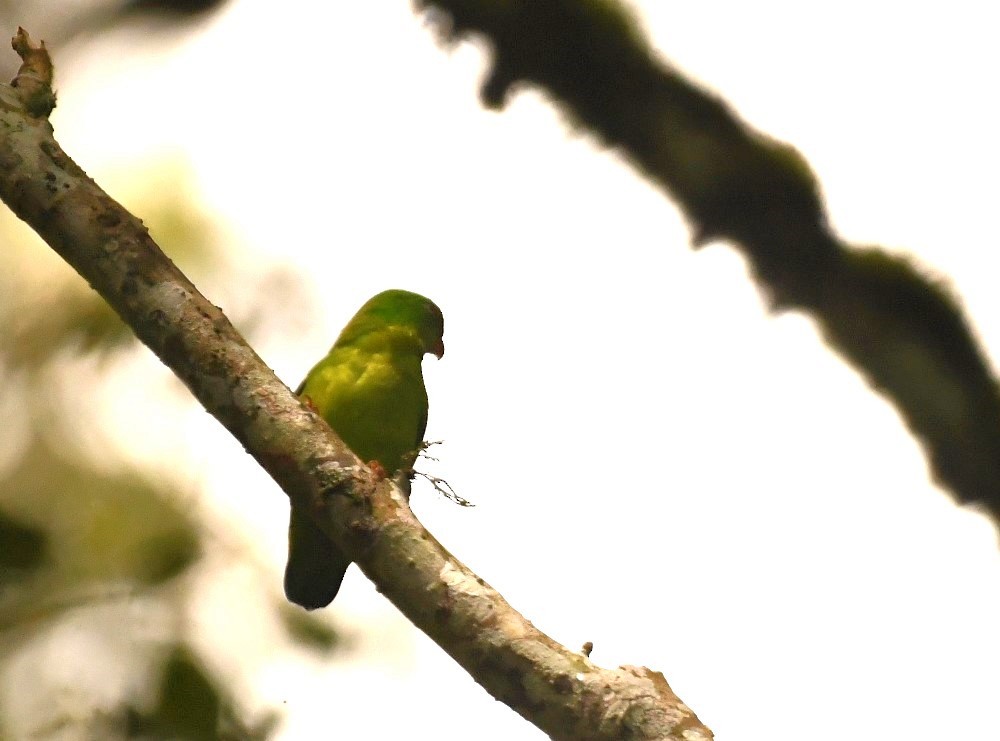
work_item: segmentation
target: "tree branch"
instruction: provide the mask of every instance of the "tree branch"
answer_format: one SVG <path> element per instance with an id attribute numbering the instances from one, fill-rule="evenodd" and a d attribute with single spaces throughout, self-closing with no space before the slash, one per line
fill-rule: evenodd
<path id="1" fill-rule="evenodd" d="M 672 692 L 661 674 L 642 668 L 603 669 L 545 636 L 444 548 L 417 522 L 400 491 L 387 481 L 378 481 L 317 415 L 302 405 L 249 347 L 218 308 L 209 303 L 159 249 L 140 222 L 106 194 L 60 149 L 46 116 L 51 108 L 51 67 L 43 47 L 34 47 L 21 29 L 13 45 L 25 61 L 12 86 L 0 86 L 0 198 L 91 284 L 204 405 L 236 437 L 300 508 L 312 512 L 320 526 L 406 616 L 435 641 L 493 695 L 554 738 L 579 740 L 710 739 L 713 735 Z"/>
<path id="2" fill-rule="evenodd" d="M 802 309 L 817 321 L 828 343 L 894 404 L 928 455 L 935 478 L 962 502 L 983 502 L 1000 521 L 1000 394 L 992 373 L 958 305 L 945 286 L 922 275 L 909 261 L 874 247 L 849 247 L 830 230 L 816 179 L 797 150 L 749 128 L 721 100 L 698 88 L 655 57 L 634 20 L 617 0 L 416 0 L 416 6 L 444 10 L 448 24 L 443 30 L 453 39 L 475 32 L 491 42 L 494 58 L 481 94 L 486 105 L 500 108 L 512 87 L 525 83 L 537 85 L 551 95 L 577 124 L 619 149 L 635 166 L 676 200 L 692 225 L 696 247 L 715 239 L 730 240 L 747 258 L 776 309 Z"/>

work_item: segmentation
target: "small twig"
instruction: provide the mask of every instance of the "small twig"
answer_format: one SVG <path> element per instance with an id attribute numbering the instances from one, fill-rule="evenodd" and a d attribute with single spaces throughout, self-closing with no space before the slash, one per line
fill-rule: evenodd
<path id="1" fill-rule="evenodd" d="M 419 476 L 426 480 L 441 494 L 446 498 L 464 507 L 475 507 L 472 502 L 459 495 L 445 479 L 410 468 L 410 477 Z M 416 456 L 430 461 L 439 462 L 439 458 L 431 456 L 426 452 L 430 447 L 443 444 L 443 440 L 436 440 L 432 441 L 423 441 L 417 449 Z"/>
<path id="2" fill-rule="evenodd" d="M 438 492 L 448 499 L 463 507 L 475 507 L 473 503 L 457 494 L 451 485 L 445 479 L 413 469 L 413 474 L 421 477 L 428 481 Z"/>
<path id="3" fill-rule="evenodd" d="M 434 441 L 423 441 L 417 451 L 417 457 L 422 457 L 429 461 L 439 462 L 438 458 L 428 454 L 427 451 L 430 447 L 443 444 L 443 440 L 436 440 Z"/>
<path id="4" fill-rule="evenodd" d="M 56 98 L 52 89 L 53 67 L 44 42 L 34 45 L 26 31 L 19 27 L 17 33 L 12 40 L 12 47 L 22 59 L 22 64 L 11 85 L 17 89 L 24 104 L 30 115 L 36 118 L 46 118 L 56 106 Z"/>

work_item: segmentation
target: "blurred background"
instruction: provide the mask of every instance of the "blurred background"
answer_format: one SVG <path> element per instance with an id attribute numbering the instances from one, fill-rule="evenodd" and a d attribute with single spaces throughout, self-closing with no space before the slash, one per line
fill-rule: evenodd
<path id="1" fill-rule="evenodd" d="M 443 440 L 427 470 L 446 479 L 477 507 L 460 508 L 417 480 L 412 505 L 429 529 L 539 627 L 571 648 L 592 640 L 597 664 L 644 664 L 659 671 L 720 739 L 1000 739 L 1000 560 L 995 523 L 953 501 L 929 480 L 925 459 L 894 410 L 823 344 L 810 320 L 797 313 L 770 315 L 740 256 L 722 243 L 694 253 L 678 210 L 616 155 L 577 130 L 537 91 L 519 91 L 502 114 L 482 110 L 477 95 L 488 52 L 474 41 L 444 47 L 408 4 L 221 1 L 3 0 L 0 30 L 23 26 L 53 52 L 59 101 L 52 119 L 60 142 L 91 176 L 148 225 L 154 237 L 293 389 L 364 299 L 390 286 L 424 292 L 445 310 L 447 356 L 424 364 L 431 405 L 428 439 Z M 352 569 L 334 606 L 312 615 L 285 604 L 281 592 L 288 500 L 76 275 L 4 208 L 0 220 L 0 738 L 343 738 L 538 739 L 542 734 L 485 693 Z M 821 181 L 833 225 L 847 239 L 905 252 L 958 293 L 995 367 L 1000 334 L 995 221 L 1000 119 L 989 91 L 1000 59 L 984 4 L 960 0 L 945 13 L 896 1 L 841 2 L 834 10 L 774 0 L 751 4 L 630 2 L 662 55 L 728 100 L 751 125 L 800 148 Z M 5 80 L 19 60 L 0 53 Z"/>

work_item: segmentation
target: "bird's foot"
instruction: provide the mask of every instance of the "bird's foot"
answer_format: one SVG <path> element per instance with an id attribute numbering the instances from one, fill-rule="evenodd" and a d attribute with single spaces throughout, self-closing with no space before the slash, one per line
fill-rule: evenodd
<path id="1" fill-rule="evenodd" d="M 388 478 L 388 474 L 386 470 L 378 460 L 375 460 L 368 462 L 368 466 L 378 481 Z"/>

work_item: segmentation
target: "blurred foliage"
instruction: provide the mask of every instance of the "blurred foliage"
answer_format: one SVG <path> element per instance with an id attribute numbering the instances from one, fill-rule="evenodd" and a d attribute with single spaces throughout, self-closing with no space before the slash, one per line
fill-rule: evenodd
<path id="1" fill-rule="evenodd" d="M 196 655 L 184 646 L 177 646 L 164 664 L 155 707 L 146 712 L 134 707 L 128 708 L 126 716 L 126 732 L 129 738 L 158 739 L 184 739 L 192 741 L 210 741 L 214 739 L 227 739 L 252 741 L 269 737 L 277 723 L 277 717 L 273 712 L 250 725 L 243 723 L 234 711 L 233 704 L 223 696 Z"/>
<path id="2" fill-rule="evenodd" d="M 145 715 L 134 711 L 130 714 L 129 735 L 159 738 L 211 739 L 217 736 L 222 701 L 217 691 L 196 659 L 185 649 L 179 647 L 165 664 L 157 704 L 153 711 Z"/>
<path id="3" fill-rule="evenodd" d="M 7 367 L 13 370 L 38 368 L 45 365 L 55 351 L 61 347 L 70 349 L 73 353 L 106 354 L 135 341 L 134 336 L 105 302 L 92 292 L 84 293 L 78 286 L 66 285 L 48 296 L 36 297 L 34 301 L 28 295 L 11 292 L 8 305 L 1 308 L 5 331 L 0 337 L 0 352 Z"/>
<path id="4" fill-rule="evenodd" d="M 16 580 L 20 573 L 38 568 L 45 559 L 47 538 L 44 529 L 27 526 L 0 511 L 0 542 L 4 546 L 0 553 L 0 588 L 4 587 L 2 582 Z"/>
<path id="5" fill-rule="evenodd" d="M 0 479 L 0 510 L 32 528 L 48 544 L 45 567 L 25 576 L 14 606 L 0 594 L 0 627 L 19 619 L 26 608 L 36 620 L 47 606 L 46 596 L 74 594 L 100 584 L 130 584 L 137 588 L 156 586 L 180 574 L 198 557 L 199 536 L 195 525 L 179 510 L 161 484 L 155 483 L 140 471 L 126 468 L 111 475 L 94 469 L 81 455 L 57 449 L 47 440 L 38 439 L 29 444 L 15 469 Z"/>
<path id="6" fill-rule="evenodd" d="M 195 627 L 184 617 L 197 595 L 197 567 L 207 550 L 225 551 L 239 564 L 266 570 L 239 539 L 216 533 L 191 515 L 190 481 L 185 483 L 186 498 L 177 496 L 178 481 L 120 458 L 123 454 L 103 441 L 100 418 L 82 424 L 75 418 L 86 405 L 73 403 L 100 395 L 120 360 L 146 351 L 104 301 L 7 210 L 0 212 L 0 397 L 6 430 L 0 441 L 0 714 L 5 724 L 0 736 L 96 738 L 129 736 L 154 739 L 268 738 L 278 721 L 274 712 L 258 713 L 252 723 L 230 687 L 234 679 L 209 672 L 195 650 Z M 222 236 L 197 205 L 188 170 L 175 162 L 131 169 L 121 180 L 112 173 L 101 177 L 110 193 L 139 216 L 175 262 L 211 295 L 224 300 L 235 323 L 250 331 L 282 319 L 279 305 L 296 285 L 283 271 L 262 272 L 221 252 Z M 121 688 L 115 708 L 96 705 L 82 716 L 55 681 L 49 687 L 43 660 L 28 661 L 38 677 L 25 678 L 23 667 L 15 681 L 31 683 L 33 696 L 48 698 L 32 711 L 4 696 L 4 677 L 34 650 L 42 658 L 64 624 L 73 624 L 74 655 L 86 656 L 111 640 L 122 643 L 111 655 L 121 658 L 123 674 L 139 666 L 143 680 Z M 275 592 L 264 603 L 274 610 L 273 618 L 291 642 L 325 657 L 339 645 L 338 636 L 321 618 L 291 608 L 278 596 L 280 578 L 267 570 Z M 125 628 L 107 634 L 108 621 Z"/>
<path id="7" fill-rule="evenodd" d="M 64 354 L 103 357 L 138 344 L 135 337 L 104 300 L 50 250 L 28 227 L 4 209 L 0 218 L 0 238 L 9 245 L 0 255 L 0 324 L 0 364 L 11 370 L 24 370 L 35 376 Z M 137 186 L 128 181 L 115 188 L 115 177 L 110 175 L 109 191 L 142 217 L 151 234 L 195 280 L 218 273 L 223 264 L 210 222 L 193 204 L 193 199 L 184 184 L 191 176 L 185 167 L 176 163 L 163 163 Z"/>
<path id="8" fill-rule="evenodd" d="M 286 631 L 295 642 L 303 646 L 322 653 L 328 653 L 339 647 L 342 641 L 341 635 L 330 627 L 328 623 L 316 619 L 313 615 L 283 600 L 279 607 L 280 617 Z"/>

